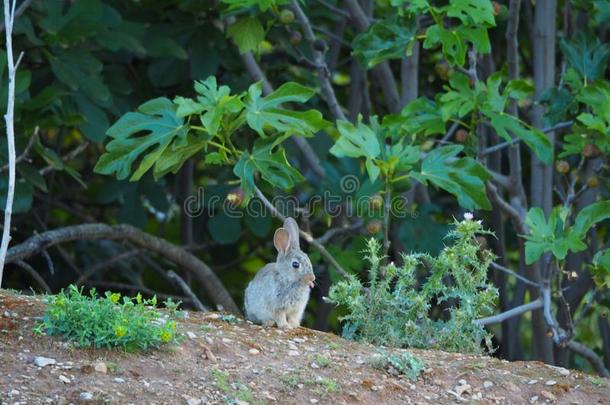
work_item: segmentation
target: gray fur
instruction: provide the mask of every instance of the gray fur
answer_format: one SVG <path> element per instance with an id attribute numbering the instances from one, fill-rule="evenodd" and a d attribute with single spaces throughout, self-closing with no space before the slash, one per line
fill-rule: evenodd
<path id="1" fill-rule="evenodd" d="M 315 280 L 311 263 L 307 255 L 300 250 L 298 225 L 293 218 L 287 218 L 284 222 L 283 228 L 279 228 L 274 236 L 274 243 L 278 251 L 277 262 L 267 264 L 260 270 L 249 284 L 245 293 L 245 309 L 247 318 L 252 321 L 267 326 L 276 325 L 280 328 L 292 329 L 299 326 L 310 295 L 309 283 Z M 285 230 L 288 232 L 289 238 L 287 246 L 282 245 Z M 293 269 L 292 264 L 293 260 L 300 263 L 299 269 Z"/>

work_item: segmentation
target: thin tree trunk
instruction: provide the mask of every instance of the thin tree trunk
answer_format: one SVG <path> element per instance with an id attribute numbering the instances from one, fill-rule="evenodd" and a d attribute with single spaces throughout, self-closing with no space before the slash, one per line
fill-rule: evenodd
<path id="1" fill-rule="evenodd" d="M 540 99 L 543 92 L 552 87 L 555 81 L 555 59 L 557 0 L 538 0 L 535 6 L 533 46 L 535 99 Z M 544 164 L 532 152 L 531 157 L 531 180 L 530 189 L 532 206 L 541 207 L 547 216 L 551 212 L 552 206 L 553 166 Z M 552 339 L 547 335 L 547 326 L 541 311 L 535 311 L 532 315 L 533 338 L 532 345 L 534 358 L 552 364 L 554 360 Z M 543 263 L 550 263 L 545 254 L 541 259 L 532 266 L 533 273 L 531 277 L 537 282 L 541 281 L 542 274 L 551 274 L 543 268 Z M 544 116 L 545 110 L 542 104 L 535 104 L 533 110 L 533 125 L 540 129 L 544 128 Z M 550 131 L 547 135 L 554 146 L 555 133 Z M 531 289 L 532 298 L 537 297 L 539 292 L 535 289 Z"/>
<path id="2" fill-rule="evenodd" d="M 10 241 L 11 219 L 15 188 L 16 166 L 16 160 L 14 126 L 15 79 L 16 77 L 16 71 L 21 55 L 15 64 L 12 45 L 12 35 L 15 11 L 16 0 L 11 3 L 9 0 L 4 0 L 4 8 L 8 77 L 7 110 L 5 116 L 8 151 L 8 166 L 9 172 L 7 193 L 4 211 L 4 218 L 2 238 L 0 246 L 0 288 L 2 285 L 3 271 L 9 243 Z"/>

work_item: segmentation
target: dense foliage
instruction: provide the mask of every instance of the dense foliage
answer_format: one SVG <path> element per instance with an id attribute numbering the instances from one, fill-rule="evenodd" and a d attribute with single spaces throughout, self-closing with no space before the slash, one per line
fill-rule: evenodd
<path id="1" fill-rule="evenodd" d="M 336 310 L 322 299 L 343 278 L 366 287 L 375 280 L 361 254 L 371 237 L 380 242 L 379 271 L 384 274 L 415 269 L 402 256 L 435 261 L 428 271 L 442 279 L 434 294 L 451 293 L 448 248 L 443 246 L 449 220 L 471 210 L 497 237 L 479 236 L 479 246 L 489 248 L 497 258 L 486 274 L 498 292 L 497 313 L 537 302 L 541 305 L 486 329 L 463 324 L 466 336 L 482 338 L 493 332 L 498 355 L 508 359 L 538 358 L 549 363 L 584 367 L 598 355 L 607 369 L 610 365 L 610 324 L 606 318 L 610 299 L 610 251 L 608 247 L 608 157 L 610 153 L 609 9 L 607 0 L 490 1 L 486 0 L 338 1 L 247 0 L 199 1 L 32 0 L 19 3 L 13 44 L 16 53 L 25 52 L 17 73 L 16 123 L 18 165 L 11 247 L 38 233 L 83 223 L 129 223 L 193 252 L 221 281 L 214 285 L 184 268 L 175 269 L 206 306 L 218 304 L 206 293 L 222 284 L 238 303 L 247 282 L 263 264 L 274 259 L 271 237 L 274 217 L 261 197 L 274 203 L 283 215 L 294 215 L 312 238 L 307 245 L 319 285 L 314 289 L 306 320 L 310 327 L 339 330 Z M 41 244 L 32 256 L 9 259 L 2 286 L 55 292 L 71 283 L 180 298 L 193 306 L 195 301 L 166 276 L 171 264 L 145 249 L 147 239 L 136 245 L 71 234 L 70 244 Z M 422 296 L 434 319 L 444 320 L 443 309 L 460 307 Z M 6 108 L 6 55 L 0 52 L 1 108 Z M 0 196 L 7 192 L 5 147 L 0 148 Z M 473 256 L 480 278 L 492 257 Z M 414 272 L 413 285 L 427 285 L 424 272 Z M 379 289 L 391 300 L 394 289 Z M 594 352 L 584 351 L 575 342 L 582 342 Z"/>
<path id="2" fill-rule="evenodd" d="M 491 314 L 498 295 L 497 289 L 487 282 L 487 269 L 494 258 L 492 253 L 482 248 L 475 237 L 483 232 L 480 221 L 467 220 L 455 223 L 455 228 L 446 237 L 452 241 L 435 257 L 421 253 L 403 254 L 401 267 L 392 263 L 381 268 L 380 246 L 374 238 L 370 240 L 365 253 L 370 266 L 366 289 L 356 277 L 350 276 L 347 280 L 339 282 L 330 289 L 329 302 L 346 307 L 347 314 L 340 319 L 345 321 L 343 335 L 376 344 L 423 348 L 434 348 L 448 351 L 477 352 L 482 351 L 481 342 L 485 341 L 488 349 L 492 349 L 491 336 L 483 326 L 475 324 L 476 320 Z M 422 285 L 418 285 L 418 279 L 423 279 Z"/>
<path id="3" fill-rule="evenodd" d="M 57 335 L 66 339 L 78 347 L 111 348 L 117 347 L 130 351 L 157 348 L 163 344 L 176 342 L 179 336 L 176 330 L 176 322 L 169 319 L 168 314 L 163 314 L 155 310 L 157 303 L 156 297 L 144 300 L 139 293 L 135 298 L 123 297 L 118 293 L 107 292 L 104 298 L 99 298 L 95 290 L 91 289 L 89 295 L 84 295 L 82 290 L 71 284 L 66 291 L 62 290 L 59 294 L 48 296 L 48 307 L 41 323 L 37 329 L 39 333 L 43 332 L 49 335 Z M 175 311 L 177 305 L 169 301 L 166 306 Z"/>

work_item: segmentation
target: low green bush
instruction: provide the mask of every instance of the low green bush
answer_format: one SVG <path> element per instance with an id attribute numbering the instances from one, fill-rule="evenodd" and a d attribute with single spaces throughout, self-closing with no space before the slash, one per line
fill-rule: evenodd
<path id="1" fill-rule="evenodd" d="M 452 241 L 435 257 L 423 253 L 402 254 L 403 266 L 396 266 L 393 262 L 383 266 L 379 242 L 373 238 L 369 240 L 365 254 L 370 266 L 368 283 L 363 284 L 354 274 L 332 287 L 327 300 L 345 309 L 347 314 L 342 317 L 344 337 L 386 346 L 427 348 L 476 353 L 483 351 L 481 342 L 485 342 L 487 348 L 491 351 L 491 336 L 482 326 L 476 325 L 473 321 L 492 313 L 499 292 L 487 280 L 487 270 L 494 257 L 493 253 L 482 248 L 475 237 L 480 234 L 490 234 L 482 228 L 481 221 L 474 221 L 468 213 L 466 219 L 454 222 L 454 227 L 446 237 Z"/>
<path id="2" fill-rule="evenodd" d="M 106 292 L 105 297 L 99 297 L 95 289 L 91 289 L 88 296 L 83 294 L 83 290 L 71 284 L 66 291 L 62 290 L 59 294 L 47 297 L 48 306 L 42 322 L 36 327 L 39 333 L 62 336 L 79 347 L 112 348 L 118 347 L 128 351 L 141 350 L 158 347 L 163 344 L 176 342 L 178 338 L 175 321 L 169 319 L 169 315 L 155 310 L 157 303 L 156 297 L 144 300 L 140 294 L 133 298 L 123 297 L 118 293 Z M 170 302 L 165 305 L 170 309 L 170 315 L 176 311 L 176 303 Z"/>

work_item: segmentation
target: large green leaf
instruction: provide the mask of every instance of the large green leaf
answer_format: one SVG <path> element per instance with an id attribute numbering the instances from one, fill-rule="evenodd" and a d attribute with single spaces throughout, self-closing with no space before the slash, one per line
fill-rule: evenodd
<path id="1" fill-rule="evenodd" d="M 564 207 L 557 207 L 553 209 L 547 221 L 541 208 L 537 207 L 531 208 L 526 217 L 526 223 L 530 230 L 530 234 L 524 236 L 527 240 L 525 244 L 526 263 L 530 264 L 537 260 L 546 252 L 550 252 L 559 260 L 564 260 L 569 251 L 578 252 L 587 249 L 583 239 L 592 225 L 610 217 L 610 201 L 602 201 L 588 206 L 577 215 L 574 226 L 566 227 L 569 210 Z"/>
<path id="2" fill-rule="evenodd" d="M 104 26 L 106 22 L 103 18 L 103 6 L 100 0 L 80 0 L 72 3 L 66 9 L 66 3 L 61 0 L 46 0 L 44 4 L 45 11 L 44 16 L 39 23 L 40 27 L 50 36 L 47 40 L 51 43 L 73 43 L 78 42 L 99 32 Z"/>
<path id="3" fill-rule="evenodd" d="M 245 53 L 249 51 L 257 50 L 260 43 L 264 40 L 265 32 L 263 27 L 257 17 L 249 16 L 238 20 L 227 29 L 227 36 L 233 39 L 238 46 L 240 53 Z"/>
<path id="4" fill-rule="evenodd" d="M 572 231 L 580 238 L 584 237 L 588 231 L 593 225 L 606 219 L 610 218 L 610 200 L 606 200 L 591 204 L 580 211 L 576 217 Z"/>
<path id="5" fill-rule="evenodd" d="M 477 93 L 471 88 L 469 79 L 466 75 L 459 73 L 455 73 L 450 80 L 450 86 L 445 86 L 446 92 L 440 96 L 440 109 L 442 120 L 446 122 L 452 117 L 456 116 L 460 118 L 470 113 L 475 108 L 477 101 Z"/>
<path id="6" fill-rule="evenodd" d="M 282 189 L 290 189 L 297 183 L 304 179 L 300 172 L 291 166 L 287 160 L 284 149 L 276 145 L 276 140 L 272 138 L 258 139 L 254 145 L 252 152 L 244 152 L 235 166 L 233 170 L 234 174 L 241 179 L 241 186 L 245 197 L 248 198 L 254 194 L 254 189 L 256 185 L 255 178 L 255 174 L 258 172 L 263 179 L 273 186 Z"/>
<path id="7" fill-rule="evenodd" d="M 383 126 L 388 128 L 397 127 L 407 135 L 412 137 L 417 136 L 427 136 L 445 133 L 445 123 L 442 118 L 440 108 L 434 101 L 422 97 L 408 103 L 401 111 L 399 115 L 384 116 Z"/>
<path id="8" fill-rule="evenodd" d="M 248 90 L 248 95 L 245 102 L 247 124 L 262 137 L 266 137 L 266 132 L 270 129 L 279 132 L 307 136 L 313 135 L 328 124 L 323 118 L 321 113 L 317 110 L 295 111 L 282 108 L 281 104 L 290 102 L 305 103 L 315 94 L 313 90 L 296 83 L 290 82 L 284 84 L 266 97 L 262 97 L 262 91 L 260 83 L 253 84 Z"/>
<path id="9" fill-rule="evenodd" d="M 460 145 L 451 145 L 437 148 L 430 152 L 423 160 L 420 172 L 412 172 L 411 176 L 425 184 L 429 182 L 443 189 L 457 197 L 459 205 L 467 209 L 491 209 L 491 205 L 486 195 L 485 188 L 485 181 L 491 179 L 491 174 L 477 161 L 469 157 L 455 158 L 464 148 Z"/>
<path id="10" fill-rule="evenodd" d="M 103 81 L 101 73 L 103 68 L 103 64 L 90 53 L 84 50 L 68 50 L 57 54 L 48 56 L 52 71 L 59 80 L 66 85 L 73 91 L 82 90 L 88 98 L 103 107 L 110 107 L 112 98 L 109 90 Z"/>
<path id="11" fill-rule="evenodd" d="M 365 124 L 359 121 L 356 126 L 347 121 L 339 120 L 337 124 L 340 136 L 330 150 L 330 153 L 338 157 L 350 157 L 357 158 L 364 157 L 366 160 L 366 167 L 372 183 L 379 176 L 379 170 L 372 161 L 379 156 L 381 152 L 381 147 L 377 136 L 373 130 Z"/>
<path id="12" fill-rule="evenodd" d="M 415 41 L 415 36 L 417 33 L 417 22 L 413 19 L 406 21 L 395 19 L 390 20 L 385 20 L 372 24 L 367 31 L 361 33 L 354 38 L 352 45 L 353 49 L 353 53 L 359 60 L 363 66 L 370 68 L 388 59 L 401 59 L 409 54 Z"/>
<path id="13" fill-rule="evenodd" d="M 138 108 L 138 112 L 129 112 L 124 115 L 107 131 L 107 135 L 113 138 L 106 146 L 106 152 L 100 158 L 95 167 L 95 172 L 109 175 L 115 173 L 118 180 L 126 179 L 130 175 L 133 163 L 139 158 L 143 158 L 140 165 L 131 177 L 131 182 L 140 179 L 144 173 L 154 165 L 159 165 L 165 150 L 169 147 L 173 149 L 187 146 L 187 129 L 182 119 L 176 116 L 176 106 L 166 98 L 157 98 L 144 103 Z"/>
<path id="14" fill-rule="evenodd" d="M 536 128 L 528 126 L 526 123 L 511 115 L 502 112 L 484 111 L 484 113 L 489 119 L 492 126 L 501 137 L 508 141 L 512 141 L 512 136 L 508 133 L 510 132 L 523 141 L 531 148 L 541 161 L 547 164 L 551 163 L 553 159 L 553 150 L 551 142 L 543 132 Z"/>
<path id="15" fill-rule="evenodd" d="M 229 94 L 231 91 L 229 87 L 224 85 L 219 87 L 214 76 L 210 76 L 204 81 L 196 81 L 194 86 L 195 90 L 199 95 L 196 100 L 182 97 L 178 97 L 173 101 L 178 105 L 177 116 L 181 118 L 191 115 L 200 115 L 202 124 L 210 135 L 216 135 L 220 129 L 224 118 L 228 115 L 238 113 L 243 107 L 243 103 L 238 96 Z"/>
<path id="16" fill-rule="evenodd" d="M 466 25 L 478 25 L 495 26 L 494 11 L 492 3 L 490 0 L 450 0 L 449 5 L 447 8 L 447 15 L 450 17 L 454 17 L 458 18 Z"/>
<path id="17" fill-rule="evenodd" d="M 599 78 L 603 77 L 607 67 L 607 63 L 610 58 L 610 45 L 601 42 L 598 38 L 587 34 L 580 30 L 570 41 L 563 39 L 560 42 L 560 46 L 570 65 L 574 69 L 580 74 L 585 83 L 591 82 Z"/>

